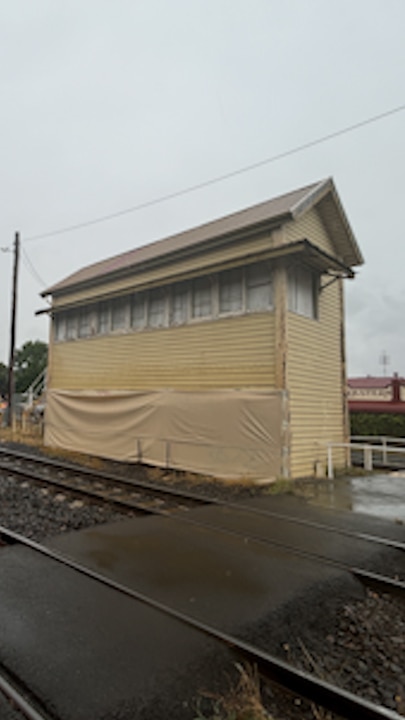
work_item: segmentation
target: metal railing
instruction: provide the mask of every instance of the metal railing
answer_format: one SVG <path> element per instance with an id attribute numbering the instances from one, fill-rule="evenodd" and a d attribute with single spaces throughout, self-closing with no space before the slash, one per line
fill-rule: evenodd
<path id="1" fill-rule="evenodd" d="M 362 455 L 362 464 L 365 470 L 371 472 L 374 468 L 376 464 L 376 456 L 381 455 L 381 462 L 378 464 L 388 467 L 405 467 L 405 439 L 401 438 L 391 438 L 380 436 L 355 436 L 351 439 L 356 439 L 361 437 L 362 440 L 368 439 L 380 441 L 379 443 L 363 442 L 338 443 L 330 442 L 327 446 L 327 472 L 329 480 L 334 478 L 333 454 L 333 449 L 349 449 L 351 453 L 359 451 Z M 390 461 L 393 456 L 400 459 L 394 466 Z M 392 445 L 388 444 L 387 440 L 394 441 Z M 401 444 L 402 447 L 395 446 Z"/>
<path id="2" fill-rule="evenodd" d="M 23 394 L 26 398 L 25 403 L 25 408 L 28 409 L 32 408 L 35 399 L 39 397 L 46 389 L 47 373 L 47 368 L 45 368 L 35 379 Z"/>

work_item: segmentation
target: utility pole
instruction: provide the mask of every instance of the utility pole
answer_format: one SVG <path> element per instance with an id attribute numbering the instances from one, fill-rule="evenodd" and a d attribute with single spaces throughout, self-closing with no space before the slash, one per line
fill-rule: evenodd
<path id="1" fill-rule="evenodd" d="M 12 293 L 11 316 L 10 343 L 10 350 L 8 376 L 8 426 L 12 428 L 13 412 L 14 390 L 14 369 L 15 347 L 16 325 L 17 296 L 18 274 L 20 243 L 19 233 L 15 232 L 14 255 L 14 263 L 13 274 Z"/>

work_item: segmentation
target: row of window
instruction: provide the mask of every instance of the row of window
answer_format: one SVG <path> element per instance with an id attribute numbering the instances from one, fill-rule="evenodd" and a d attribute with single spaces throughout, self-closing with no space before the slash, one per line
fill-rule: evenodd
<path id="1" fill-rule="evenodd" d="M 114 331 L 139 330 L 182 325 L 190 322 L 234 314 L 270 310 L 273 306 L 272 272 L 269 264 L 264 262 L 186 281 L 163 287 L 135 293 L 124 297 L 100 302 L 77 309 L 56 314 L 54 324 L 54 336 L 57 341 L 69 340 L 107 334 Z M 300 280 L 299 274 L 290 284 L 290 309 L 315 318 L 315 295 L 313 288 L 312 275 L 306 272 Z"/>

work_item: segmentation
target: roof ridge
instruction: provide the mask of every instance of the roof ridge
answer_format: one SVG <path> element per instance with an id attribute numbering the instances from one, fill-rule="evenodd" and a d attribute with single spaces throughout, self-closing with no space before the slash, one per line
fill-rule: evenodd
<path id="1" fill-rule="evenodd" d="M 316 195 L 323 186 L 333 181 L 328 178 L 276 196 L 270 199 L 182 231 L 92 263 L 71 274 L 41 293 L 43 297 L 87 282 L 96 280 L 147 262 L 181 251 L 186 250 L 221 237 L 226 237 L 250 227 L 258 226 L 268 223 L 275 223 L 279 220 L 293 218 L 293 209 L 311 201 L 312 196 L 316 199 Z"/>

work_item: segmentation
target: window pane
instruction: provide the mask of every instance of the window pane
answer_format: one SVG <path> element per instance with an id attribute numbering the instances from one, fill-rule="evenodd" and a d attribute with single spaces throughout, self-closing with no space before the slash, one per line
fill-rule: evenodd
<path id="1" fill-rule="evenodd" d="M 233 270 L 222 272 L 219 276 L 219 312 L 222 313 L 236 312 L 242 310 L 242 273 L 240 269 Z"/>
<path id="2" fill-rule="evenodd" d="M 90 335 L 90 311 L 86 308 L 82 308 L 79 313 L 79 337 L 86 337 Z"/>
<path id="3" fill-rule="evenodd" d="M 212 305 L 211 282 L 211 278 L 199 278 L 193 281 L 192 313 L 194 318 L 205 317 L 212 315 Z"/>
<path id="4" fill-rule="evenodd" d="M 311 271 L 305 268 L 293 268 L 289 273 L 288 283 L 289 297 L 289 310 L 311 318 L 316 318 L 316 277 Z"/>
<path id="5" fill-rule="evenodd" d="M 54 331 L 55 335 L 55 340 L 60 341 L 65 340 L 66 336 L 66 318 L 64 314 L 55 315 L 54 321 L 54 325 L 55 329 Z"/>
<path id="6" fill-rule="evenodd" d="M 124 329 L 127 323 L 126 321 L 127 317 L 127 302 L 126 298 L 120 298 L 113 301 L 111 309 L 111 321 L 113 330 Z"/>
<path id="7" fill-rule="evenodd" d="M 110 307 L 108 302 L 100 303 L 98 310 L 98 332 L 102 334 L 109 332 L 110 326 Z"/>
<path id="8" fill-rule="evenodd" d="M 165 323 L 166 298 L 165 291 L 158 289 L 150 292 L 149 296 L 148 311 L 148 325 L 151 327 L 162 327 Z"/>
<path id="9" fill-rule="evenodd" d="M 76 314 L 72 312 L 67 314 L 66 321 L 66 335 L 67 339 L 75 339 L 77 336 L 77 318 Z"/>
<path id="10" fill-rule="evenodd" d="M 145 326 L 145 297 L 143 293 L 137 293 L 132 296 L 131 305 L 131 324 L 133 328 L 141 328 Z"/>
<path id="11" fill-rule="evenodd" d="M 188 316 L 188 287 L 186 283 L 183 283 L 173 286 L 171 297 L 171 323 L 176 325 L 187 322 Z"/>
<path id="12" fill-rule="evenodd" d="M 246 268 L 246 306 L 248 310 L 263 310 L 272 307 L 272 277 L 270 267 L 264 263 L 252 265 Z"/>

